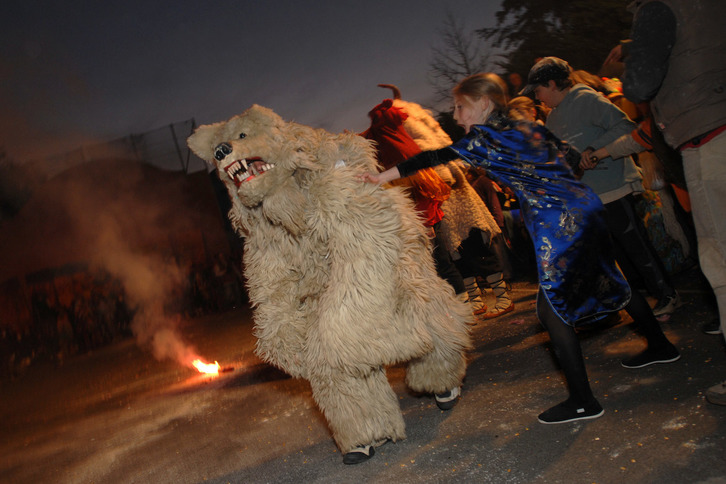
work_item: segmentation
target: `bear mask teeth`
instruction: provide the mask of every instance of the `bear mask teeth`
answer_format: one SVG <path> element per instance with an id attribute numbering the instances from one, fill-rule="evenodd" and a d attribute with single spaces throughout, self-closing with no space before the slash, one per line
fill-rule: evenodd
<path id="1" fill-rule="evenodd" d="M 225 171 L 230 178 L 238 188 L 244 182 L 249 181 L 274 167 L 274 165 L 265 162 L 260 157 L 254 157 L 235 161 L 225 167 Z"/>

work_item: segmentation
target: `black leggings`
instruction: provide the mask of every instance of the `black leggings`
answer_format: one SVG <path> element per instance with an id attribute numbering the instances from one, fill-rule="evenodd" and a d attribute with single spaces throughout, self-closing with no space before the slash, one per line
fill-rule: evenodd
<path id="1" fill-rule="evenodd" d="M 469 233 L 468 237 L 462 241 L 458 251 L 461 258 L 454 262 L 458 270 L 464 278 L 480 276 L 484 278 L 492 274 L 502 272 L 502 265 L 498 253 L 494 251 L 493 240 L 486 244 L 483 237 L 487 237 L 480 229 L 472 228 Z"/>
<path id="2" fill-rule="evenodd" d="M 555 355 L 564 373 L 571 400 L 580 403 L 588 403 L 595 399 L 590 387 L 579 340 L 574 328 L 564 323 L 557 315 L 540 288 L 537 300 L 537 314 L 541 323 L 548 331 Z M 633 289 L 630 301 L 625 309 L 634 321 L 635 327 L 646 339 L 649 348 L 658 349 L 670 344 L 661 329 L 659 324 L 645 298 L 637 291 Z"/>

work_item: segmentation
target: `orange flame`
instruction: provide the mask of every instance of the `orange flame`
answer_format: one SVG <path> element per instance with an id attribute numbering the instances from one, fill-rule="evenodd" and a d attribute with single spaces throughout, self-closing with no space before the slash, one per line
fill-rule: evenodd
<path id="1" fill-rule="evenodd" d="M 200 373 L 211 374 L 215 374 L 215 375 L 219 373 L 220 367 L 219 363 L 216 361 L 212 364 L 208 364 L 199 359 L 197 359 L 192 362 L 192 364 Z"/>

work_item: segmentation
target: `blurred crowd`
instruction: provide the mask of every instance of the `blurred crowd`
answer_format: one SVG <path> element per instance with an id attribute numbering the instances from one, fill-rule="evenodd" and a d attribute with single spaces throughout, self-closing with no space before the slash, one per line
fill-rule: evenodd
<path id="1" fill-rule="evenodd" d="M 675 150 L 667 150 L 667 154 L 655 153 L 651 147 L 647 150 L 643 146 L 641 153 L 633 153 L 632 157 L 640 176 L 643 190 L 636 194 L 635 210 L 648 232 L 648 236 L 666 269 L 671 274 L 680 272 L 697 265 L 696 242 L 688 194 L 683 183 L 679 183 L 676 175 L 666 176 L 671 173 L 673 162 L 670 158 L 679 157 Z M 571 71 L 570 77 L 573 86 L 579 84 L 589 87 L 611 102 L 624 113 L 628 120 L 639 125 L 650 121 L 646 102 L 638 106 L 623 96 L 621 79 L 601 77 L 583 70 Z M 513 119 L 527 121 L 545 125 L 551 108 L 529 96 L 520 96 L 515 89 L 521 88 L 521 77 L 515 74 L 509 77 L 513 97 L 509 102 L 509 116 Z M 641 277 L 631 272 L 628 279 L 637 283 Z"/>
<path id="2" fill-rule="evenodd" d="M 21 285 L 15 284 L 13 311 L 9 311 L 6 304 L 2 313 L 3 323 L 0 327 L 0 352 L 1 360 L 0 377 L 13 376 L 37 361 L 62 363 L 66 358 L 96 350 L 114 341 L 134 336 L 134 317 L 140 305 L 131 300 L 121 280 L 104 270 L 80 266 L 62 271 L 46 273 Z M 246 301 L 240 257 L 217 253 L 205 264 L 180 263 L 179 267 L 184 275 L 181 284 L 176 284 L 166 296 L 164 307 L 165 315 L 176 318 L 193 318 L 226 311 L 238 307 Z"/>

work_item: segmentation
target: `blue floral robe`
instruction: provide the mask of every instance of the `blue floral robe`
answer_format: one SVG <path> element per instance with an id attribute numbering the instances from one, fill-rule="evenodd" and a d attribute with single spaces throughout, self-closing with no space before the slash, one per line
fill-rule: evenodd
<path id="1" fill-rule="evenodd" d="M 609 234 L 603 216 L 604 208 L 598 196 L 590 188 L 576 180 L 563 158 L 569 147 L 552 136 L 543 126 L 516 123 L 505 118 L 495 118 L 493 122 L 473 127 L 466 137 L 450 146 L 462 159 L 475 166 L 485 169 L 490 177 L 502 185 L 511 188 L 519 200 L 524 222 L 534 244 L 540 285 L 555 311 L 565 323 L 573 326 L 598 319 L 607 313 L 622 309 L 630 300 L 630 288 L 615 262 Z"/>

